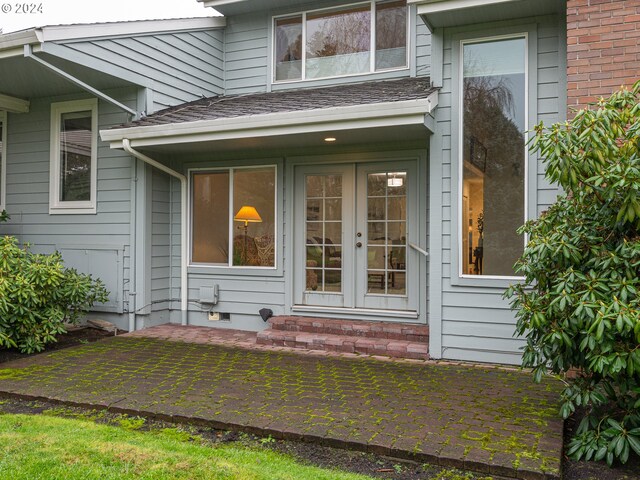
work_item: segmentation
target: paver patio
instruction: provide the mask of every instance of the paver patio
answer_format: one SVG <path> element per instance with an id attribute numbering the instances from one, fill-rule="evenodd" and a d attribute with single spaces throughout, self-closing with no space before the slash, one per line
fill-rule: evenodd
<path id="1" fill-rule="evenodd" d="M 0 395 L 47 399 L 71 404 L 105 408 L 175 421 L 204 423 L 216 428 L 234 428 L 281 438 L 299 439 L 498 475 L 529 479 L 559 478 L 562 445 L 562 421 L 557 417 L 559 384 L 551 380 L 536 386 L 529 375 L 518 371 L 489 367 L 377 360 L 363 357 L 301 355 L 285 351 L 245 348 L 207 343 L 196 343 L 126 335 L 99 342 L 18 360 L 0 366 Z"/>

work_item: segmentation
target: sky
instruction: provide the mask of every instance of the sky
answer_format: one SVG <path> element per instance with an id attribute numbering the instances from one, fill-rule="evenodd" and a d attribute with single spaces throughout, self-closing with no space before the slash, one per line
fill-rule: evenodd
<path id="1" fill-rule="evenodd" d="M 0 29 L 5 33 L 39 26 L 78 23 L 110 22 L 114 21 L 177 18 L 212 16 L 216 14 L 211 8 L 205 8 L 201 3 L 194 0 L 109 0 L 105 1 L 95 0 L 0 0 Z"/>

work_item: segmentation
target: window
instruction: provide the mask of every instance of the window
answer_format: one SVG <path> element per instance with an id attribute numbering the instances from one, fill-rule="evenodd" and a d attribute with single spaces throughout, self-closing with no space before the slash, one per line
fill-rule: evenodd
<path id="1" fill-rule="evenodd" d="M 334 9 L 312 11 L 275 19 L 274 30 L 274 81 L 279 82 L 322 78 L 369 73 L 375 71 L 406 68 L 408 64 L 407 57 L 407 11 L 406 0 L 386 0 L 363 3 Z"/>
<path id="2" fill-rule="evenodd" d="M 50 213 L 96 213 L 97 145 L 97 99 L 85 100 L 56 103 L 52 104 L 51 112 L 51 150 L 50 195 Z"/>
<path id="3" fill-rule="evenodd" d="M 6 162 L 7 154 L 6 156 L 7 144 L 7 115 L 5 111 L 0 111 L 0 211 L 5 209 L 6 189 Z"/>
<path id="4" fill-rule="evenodd" d="M 524 250 L 524 239 L 515 232 L 525 222 L 526 162 L 525 132 L 527 128 L 527 38 L 523 36 L 515 38 L 504 38 L 462 43 L 462 87 L 461 186 L 461 271 L 462 275 L 510 277 L 515 275 L 513 266 Z"/>
<path id="5" fill-rule="evenodd" d="M 191 263 L 200 264 L 233 267 L 275 267 L 276 183 L 276 169 L 274 166 L 238 168 L 191 173 L 192 197 L 191 234 Z"/>

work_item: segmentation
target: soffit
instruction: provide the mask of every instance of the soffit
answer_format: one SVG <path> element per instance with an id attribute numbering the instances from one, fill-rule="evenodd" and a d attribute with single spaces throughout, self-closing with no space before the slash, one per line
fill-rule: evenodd
<path id="1" fill-rule="evenodd" d="M 29 58 L 21 57 L 11 57 L 7 58 L 0 58 L 0 72 L 11 72 L 11 75 L 0 75 L 0 93 L 11 96 L 26 99 L 57 96 L 75 93 L 79 92 L 79 87 L 64 79 Z M 40 52 L 39 57 L 99 90 L 132 86 L 133 84 L 118 78 Z"/>
<path id="2" fill-rule="evenodd" d="M 566 0 L 408 0 L 408 3 L 417 5 L 417 12 L 424 18 L 426 23 L 432 28 L 454 27 L 470 24 L 509 20 L 519 18 L 540 16 L 562 12 L 566 6 Z"/>

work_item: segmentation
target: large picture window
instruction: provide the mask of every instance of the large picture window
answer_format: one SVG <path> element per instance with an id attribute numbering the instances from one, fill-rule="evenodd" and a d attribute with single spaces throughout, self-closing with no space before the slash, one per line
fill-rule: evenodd
<path id="1" fill-rule="evenodd" d="M 233 267 L 275 267 L 276 184 L 276 168 L 272 166 L 246 168 L 234 168 L 222 170 L 193 172 L 191 176 L 192 205 L 191 226 L 192 241 L 191 250 L 191 264 L 200 264 Z"/>
<path id="2" fill-rule="evenodd" d="M 526 36 L 462 43 L 462 79 L 461 200 L 461 275 L 503 276 L 510 277 L 515 275 L 513 266 L 524 250 L 524 239 L 515 232 L 525 221 L 526 152 L 525 139 L 527 109 Z"/>
<path id="3" fill-rule="evenodd" d="M 96 209 L 97 149 L 97 99 L 56 103 L 52 104 L 51 133 L 51 169 L 50 192 L 50 213 L 95 213 Z"/>
<path id="4" fill-rule="evenodd" d="M 275 19 L 274 30 L 274 82 L 323 78 L 368 73 L 375 71 L 403 68 L 407 67 L 407 11 L 406 0 L 386 0 L 366 2 L 339 8 L 312 11 Z"/>

